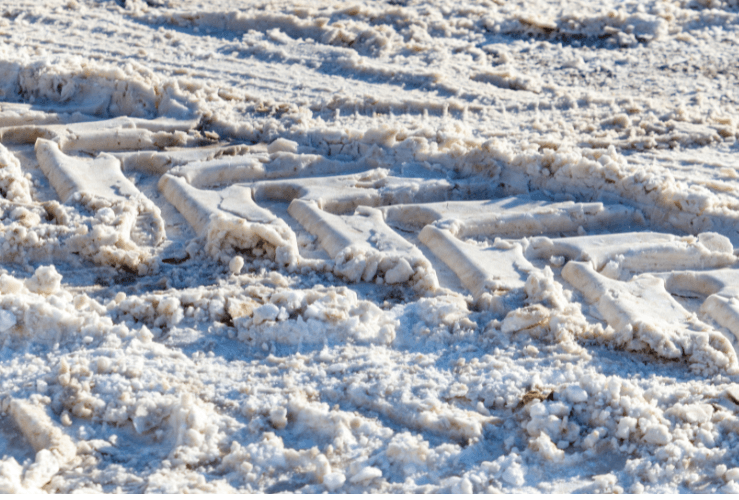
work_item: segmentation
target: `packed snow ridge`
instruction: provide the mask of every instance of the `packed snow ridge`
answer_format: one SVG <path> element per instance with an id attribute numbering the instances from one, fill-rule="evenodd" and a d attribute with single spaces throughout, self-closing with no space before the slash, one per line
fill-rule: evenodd
<path id="1" fill-rule="evenodd" d="M 739 41 L 739 3 L 733 0 L 563 2 L 553 1 L 293 3 L 112 0 L 6 1 L 0 8 L 0 492 L 534 493 L 739 492 L 739 264 L 738 103 L 735 46 Z"/>

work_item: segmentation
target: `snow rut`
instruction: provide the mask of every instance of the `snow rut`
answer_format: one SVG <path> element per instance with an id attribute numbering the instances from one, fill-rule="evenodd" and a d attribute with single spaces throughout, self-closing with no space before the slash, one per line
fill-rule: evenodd
<path id="1" fill-rule="evenodd" d="M 511 196 L 483 174 L 446 175 L 424 163 L 409 161 L 376 165 L 371 152 L 352 161 L 335 160 L 313 153 L 292 140 L 281 138 L 264 145 L 239 145 L 207 138 L 195 129 L 196 121 L 124 118 L 63 124 L 55 114 L 36 113 L 20 124 L 1 128 L 0 134 L 8 145 L 34 144 L 37 163 L 62 203 L 45 202 L 45 215 L 58 225 L 66 225 L 67 237 L 63 244 L 94 262 L 144 274 L 154 269 L 167 239 L 161 208 L 138 189 L 133 177 L 155 179 L 160 194 L 183 215 L 213 260 L 231 264 L 237 256 L 249 266 L 279 268 L 295 273 L 328 272 L 349 283 L 366 282 L 382 286 L 410 286 L 420 297 L 470 293 L 473 306 L 506 317 L 513 314 L 517 322 L 507 322 L 510 333 L 542 323 L 540 319 L 522 320 L 520 308 L 527 299 L 526 280 L 543 268 L 555 268 L 554 280 L 574 287 L 574 303 L 592 304 L 614 333 L 604 336 L 634 350 L 650 349 L 657 356 L 686 359 L 694 369 L 704 372 L 737 369 L 736 343 L 739 294 L 727 284 L 707 295 L 700 309 L 691 313 L 670 296 L 679 281 L 681 289 L 700 289 L 707 269 L 729 268 L 737 261 L 729 238 L 713 232 L 684 236 L 652 231 L 647 217 L 631 203 L 555 201 L 545 193 Z M 4 150 L 4 202 L 28 233 L 41 222 L 18 160 Z M 693 326 L 663 328 L 648 318 L 661 308 L 668 317 L 687 317 Z M 4 245 L 25 245 L 6 232 Z M 440 265 L 447 272 L 441 281 L 437 273 Z M 647 332 L 665 330 L 655 338 Z M 696 311 L 709 323 L 697 321 Z M 458 281 L 448 279 L 450 269 Z M 279 321 L 276 314 L 266 321 Z"/>
<path id="2" fill-rule="evenodd" d="M 74 0 L 51 7 L 27 0 L 7 0 L 0 10 L 0 358 L 0 491 L 259 492 L 377 492 L 614 491 L 739 491 L 737 452 L 739 293 L 735 245 L 739 244 L 735 60 L 737 0 L 561 2 L 550 1 L 366 2 L 362 4 L 227 1 L 205 8 L 197 1 Z"/>

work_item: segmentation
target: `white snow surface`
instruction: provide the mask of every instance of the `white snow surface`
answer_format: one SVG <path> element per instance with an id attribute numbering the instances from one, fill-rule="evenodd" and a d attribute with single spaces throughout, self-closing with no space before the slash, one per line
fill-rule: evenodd
<path id="1" fill-rule="evenodd" d="M 0 493 L 276 493 L 688 493 L 739 492 L 739 143 L 739 2 L 735 0 L 499 0 L 257 1 L 247 0 L 4 0 L 0 6 Z"/>

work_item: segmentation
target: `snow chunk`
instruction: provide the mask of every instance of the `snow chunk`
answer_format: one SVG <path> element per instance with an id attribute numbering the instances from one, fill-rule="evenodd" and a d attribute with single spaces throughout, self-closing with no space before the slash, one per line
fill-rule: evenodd
<path id="1" fill-rule="evenodd" d="M 389 270 L 385 274 L 385 283 L 390 284 L 394 284 L 406 282 L 414 273 L 413 269 L 406 259 L 400 258 L 397 265 Z"/>
<path id="2" fill-rule="evenodd" d="M 617 482 L 617 476 L 611 473 L 606 474 L 598 475 L 593 476 L 594 484 L 598 492 L 613 492 L 616 486 Z"/>
<path id="3" fill-rule="evenodd" d="M 232 274 L 239 274 L 244 266 L 244 261 L 243 257 L 237 255 L 233 257 L 229 263 L 229 269 Z"/>
<path id="4" fill-rule="evenodd" d="M 262 306 L 255 309 L 253 313 L 253 319 L 255 326 L 263 323 L 266 321 L 275 321 L 279 315 L 280 309 L 276 305 L 272 304 L 266 304 Z"/>
<path id="5" fill-rule="evenodd" d="M 270 144 L 267 148 L 268 153 L 272 154 L 280 152 L 297 153 L 298 143 L 284 138 L 278 138 Z"/>
<path id="6" fill-rule="evenodd" d="M 460 479 L 451 489 L 452 494 L 470 494 L 474 493 L 473 487 L 471 481 L 466 477 Z"/>
<path id="7" fill-rule="evenodd" d="M 370 481 L 374 479 L 382 477 L 382 471 L 377 468 L 369 466 L 365 467 L 356 474 L 350 478 L 350 482 L 354 484 L 359 483 L 365 483 Z"/>
<path id="8" fill-rule="evenodd" d="M 8 311 L 4 310 L 0 310 L 0 333 L 4 332 L 15 326 L 17 322 L 15 315 Z"/>
<path id="9" fill-rule="evenodd" d="M 269 418 L 272 425 L 277 429 L 283 429 L 287 424 L 287 412 L 286 408 L 282 407 L 276 407 L 271 410 Z"/>
<path id="10" fill-rule="evenodd" d="M 53 265 L 49 266 L 42 266 L 37 269 L 34 274 L 33 277 L 26 281 L 26 287 L 32 292 L 45 295 L 55 294 L 61 290 L 61 285 L 62 275 L 58 273 Z"/>
<path id="11" fill-rule="evenodd" d="M 739 468 L 731 468 L 733 469 L 729 469 L 724 473 L 724 477 L 727 482 L 730 481 L 735 481 L 739 480 Z"/>
<path id="12" fill-rule="evenodd" d="M 532 448 L 539 452 L 542 457 L 551 461 L 560 461 L 564 459 L 564 451 L 558 449 L 546 433 L 542 432 L 539 437 L 532 440 L 531 443 Z"/>
<path id="13" fill-rule="evenodd" d="M 323 478 L 323 483 L 329 491 L 333 491 L 341 487 L 345 483 L 346 479 L 345 475 L 340 472 L 333 472 L 326 474 Z"/>
<path id="14" fill-rule="evenodd" d="M 658 424 L 648 428 L 643 437 L 644 441 L 651 444 L 664 445 L 670 442 L 672 438 L 671 437 L 669 430 L 664 424 Z"/>
<path id="15" fill-rule="evenodd" d="M 565 397 L 574 403 L 578 403 L 587 401 L 588 397 L 588 393 L 581 387 L 577 385 L 573 385 L 568 387 L 565 391 Z"/>
<path id="16" fill-rule="evenodd" d="M 525 483 L 524 470 L 520 464 L 514 461 L 503 473 L 501 477 L 505 482 L 511 485 L 516 486 L 521 486 Z"/>
<path id="17" fill-rule="evenodd" d="M 616 437 L 623 439 L 627 439 L 630 433 L 635 432 L 638 420 L 636 418 L 625 416 L 620 419 L 616 433 Z"/>

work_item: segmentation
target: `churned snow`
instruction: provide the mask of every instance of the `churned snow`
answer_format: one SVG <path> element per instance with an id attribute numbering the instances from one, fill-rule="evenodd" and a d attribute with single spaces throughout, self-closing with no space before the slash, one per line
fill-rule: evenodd
<path id="1" fill-rule="evenodd" d="M 739 492 L 739 293 L 737 259 L 739 211 L 737 67 L 739 4 L 736 0 L 558 1 L 201 2 L 196 0 L 5 0 L 0 7 L 0 492 L 325 493 L 612 493 Z"/>

